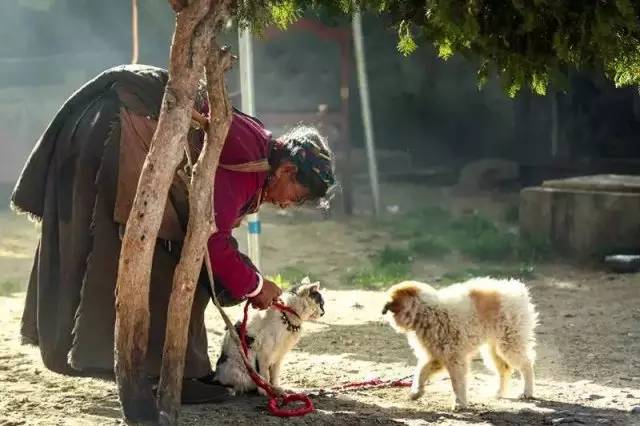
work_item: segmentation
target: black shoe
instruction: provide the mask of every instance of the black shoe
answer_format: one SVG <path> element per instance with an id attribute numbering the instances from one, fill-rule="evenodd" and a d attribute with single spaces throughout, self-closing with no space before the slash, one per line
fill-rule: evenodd
<path id="1" fill-rule="evenodd" d="M 216 403 L 224 402 L 230 400 L 232 396 L 230 389 L 222 385 L 211 382 L 209 383 L 199 379 L 183 379 L 181 399 L 182 404 L 193 404 Z"/>

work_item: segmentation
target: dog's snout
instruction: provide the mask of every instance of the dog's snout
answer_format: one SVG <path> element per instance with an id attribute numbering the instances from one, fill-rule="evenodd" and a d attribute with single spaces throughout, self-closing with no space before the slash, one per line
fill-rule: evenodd
<path id="1" fill-rule="evenodd" d="M 389 311 L 390 307 L 390 303 L 386 303 L 388 304 L 385 304 L 382 311 L 382 315 L 384 315 Z"/>

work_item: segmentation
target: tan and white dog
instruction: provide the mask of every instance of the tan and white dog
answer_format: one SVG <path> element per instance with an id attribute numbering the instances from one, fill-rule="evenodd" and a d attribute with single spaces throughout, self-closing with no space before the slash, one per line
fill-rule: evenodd
<path id="1" fill-rule="evenodd" d="M 523 398 L 533 397 L 534 383 L 535 336 L 534 331 L 537 324 L 537 314 L 525 285 L 518 280 L 500 280 L 486 277 L 473 279 L 438 290 L 426 284 L 413 281 L 402 282 L 389 288 L 387 302 L 384 307 L 383 315 L 389 311 L 393 314 L 389 320 L 392 326 L 399 332 L 406 334 L 418 360 L 409 398 L 416 400 L 422 395 L 426 381 L 437 372 L 446 369 L 449 373 L 455 397 L 454 408 L 464 408 L 467 404 L 467 377 L 471 358 L 480 348 L 486 365 L 499 374 L 498 396 L 503 397 L 507 391 L 509 380 L 514 368 L 519 370 L 524 380 Z"/>
<path id="2" fill-rule="evenodd" d="M 283 302 L 295 311 L 299 316 L 273 308 L 256 313 L 249 321 L 247 328 L 247 344 L 249 348 L 248 359 L 253 365 L 256 371 L 261 375 L 274 387 L 280 387 L 279 381 L 281 366 L 285 356 L 298 343 L 303 322 L 317 319 L 324 314 L 324 303 L 318 282 L 312 283 L 306 277 L 300 285 L 294 287 L 283 294 Z M 224 337 L 220 356 L 217 362 L 214 380 L 233 389 L 233 393 L 240 393 L 256 390 L 256 385 L 248 374 L 236 345 L 227 331 Z M 236 323 L 237 331 L 240 323 Z"/>

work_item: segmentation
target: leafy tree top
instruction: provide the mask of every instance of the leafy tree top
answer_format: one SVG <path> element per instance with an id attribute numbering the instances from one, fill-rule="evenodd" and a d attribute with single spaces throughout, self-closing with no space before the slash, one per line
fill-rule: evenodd
<path id="1" fill-rule="evenodd" d="M 398 49 L 403 55 L 411 54 L 421 44 L 434 44 L 441 58 L 446 59 L 457 53 L 465 56 L 479 59 L 478 82 L 481 87 L 494 71 L 500 78 L 508 95 L 514 96 L 524 87 L 529 86 L 534 93 L 545 94 L 550 83 L 561 83 L 568 68 L 601 71 L 618 86 L 640 84 L 640 1 L 634 0 L 364 0 L 282 0 L 248 0 L 239 2 L 234 14 L 241 25 L 250 25 L 256 32 L 273 23 L 285 28 L 307 11 L 324 11 L 334 15 L 349 14 L 357 7 L 363 10 L 387 16 L 398 33 Z"/>

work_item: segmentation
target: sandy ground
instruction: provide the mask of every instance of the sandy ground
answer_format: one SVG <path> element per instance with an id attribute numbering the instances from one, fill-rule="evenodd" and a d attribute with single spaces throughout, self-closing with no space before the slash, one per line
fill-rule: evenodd
<path id="1" fill-rule="evenodd" d="M 318 411 L 303 418 L 289 420 L 299 424 L 367 425 L 372 424 L 521 424 L 640 424 L 640 415 L 629 414 L 634 406 L 640 406 L 640 274 L 619 275 L 567 265 L 554 264 L 537 267 L 537 279 L 528 282 L 542 319 L 538 334 L 537 388 L 535 401 L 517 401 L 523 383 L 516 376 L 508 399 L 495 400 L 496 380 L 479 361 L 473 363 L 469 397 L 471 404 L 469 411 L 449 412 L 451 397 L 450 382 L 446 376 L 435 379 L 419 402 L 408 402 L 406 389 L 387 389 L 312 398 Z M 398 378 L 410 374 L 415 360 L 405 340 L 382 321 L 380 313 L 383 297 L 381 292 L 346 289 L 340 280 L 345 270 L 361 262 L 364 256 L 382 245 L 387 236 L 364 221 L 339 222 L 322 220 L 302 225 L 300 218 L 267 214 L 265 219 L 263 253 L 266 272 L 274 272 L 286 266 L 295 266 L 323 277 L 328 288 L 324 290 L 327 312 L 320 322 L 307 324 L 300 345 L 288 356 L 283 372 L 283 386 L 295 389 L 309 389 L 373 377 Z M 92 379 L 64 377 L 43 369 L 37 348 L 20 345 L 18 333 L 24 293 L 17 293 L 0 300 L 0 424 L 118 424 L 121 417 L 114 383 Z M 268 415 L 264 398 L 244 396 L 225 404 L 182 407 L 181 419 L 182 424 L 280 424 L 285 422 Z M 25 278 L 29 270 L 36 231 L 22 220 L 0 212 L 0 281 Z M 211 358 L 216 359 L 223 328 L 217 313 L 210 309 L 208 324 Z M 442 263 L 423 262 L 418 269 L 425 279 L 437 275 L 443 267 Z M 236 308 L 229 311 L 233 318 L 240 314 Z"/>

